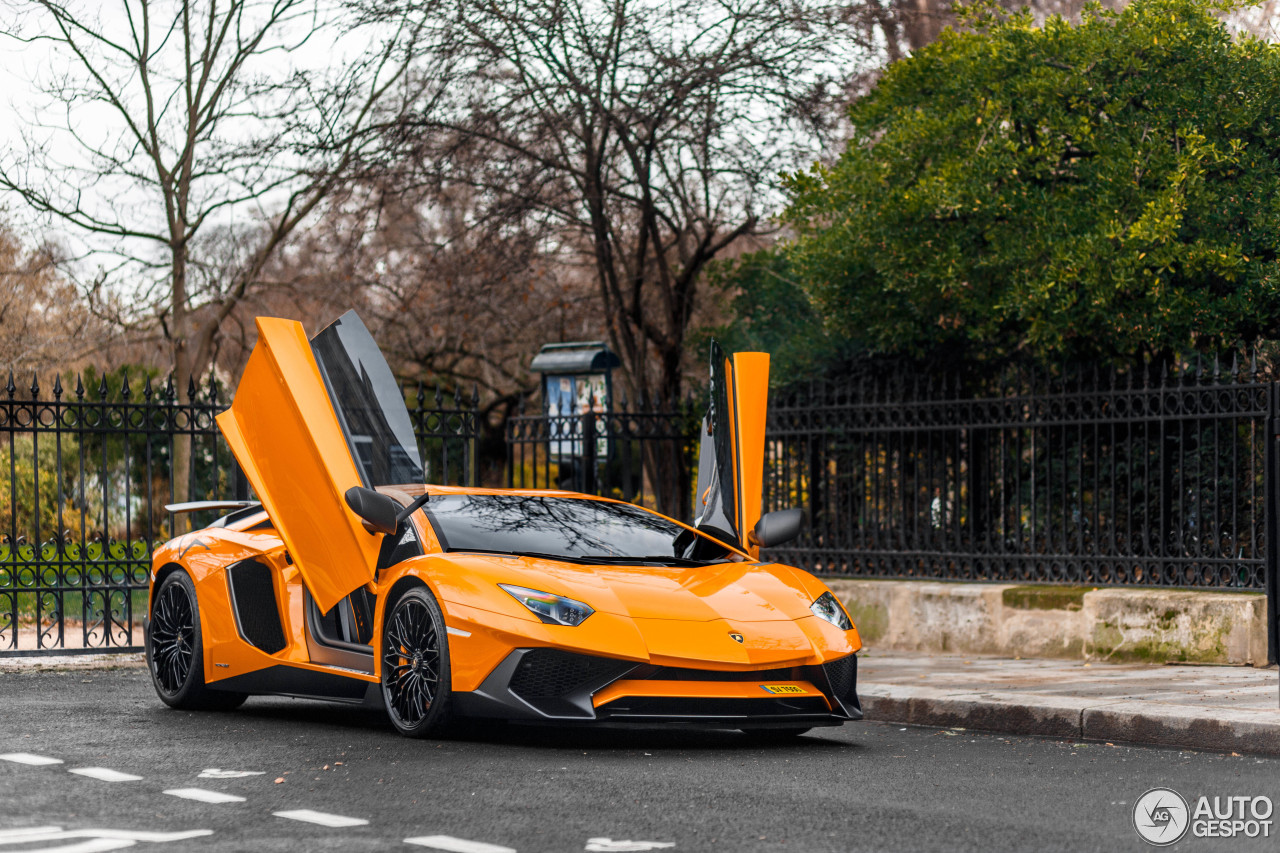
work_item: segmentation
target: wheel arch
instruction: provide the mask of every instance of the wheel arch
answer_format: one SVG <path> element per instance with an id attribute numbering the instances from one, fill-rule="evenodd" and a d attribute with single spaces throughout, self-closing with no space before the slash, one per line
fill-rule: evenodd
<path id="1" fill-rule="evenodd" d="M 380 609 L 383 615 L 396 603 L 403 594 L 413 588 L 421 586 L 431 589 L 430 584 L 422 577 L 413 572 L 403 576 L 396 580 L 387 593 Z M 436 591 L 431 590 L 434 596 Z"/>
<path id="2" fill-rule="evenodd" d="M 186 567 L 179 563 L 175 562 L 167 562 L 154 572 L 154 579 L 150 586 L 148 600 L 148 616 L 154 605 L 154 598 L 157 591 L 168 577 L 178 571 L 186 571 L 190 574 Z"/>
<path id="3" fill-rule="evenodd" d="M 404 573 L 394 581 L 384 594 L 380 595 L 375 609 L 372 644 L 374 655 L 374 674 L 381 678 L 382 653 L 383 640 L 382 636 L 387 615 L 398 600 L 409 590 L 420 587 L 426 588 L 435 596 L 435 591 L 425 578 L 412 571 Z"/>

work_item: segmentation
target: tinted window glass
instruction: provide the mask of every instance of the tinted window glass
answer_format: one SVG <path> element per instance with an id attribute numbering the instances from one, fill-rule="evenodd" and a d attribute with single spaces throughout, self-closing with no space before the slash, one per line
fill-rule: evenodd
<path id="1" fill-rule="evenodd" d="M 312 338 L 311 345 L 329 391 L 329 395 L 364 483 L 368 487 L 424 482 L 424 474 L 411 421 L 398 384 L 371 335 L 354 311 L 350 311 Z"/>
<path id="2" fill-rule="evenodd" d="M 636 558 L 714 561 L 729 559 L 734 553 L 716 541 L 695 533 L 653 513 L 631 505 L 581 499 L 539 496 L 483 495 L 433 496 L 425 508 L 445 551 L 493 551 L 507 553 L 532 553 L 577 559 L 608 558 L 619 559 Z"/>

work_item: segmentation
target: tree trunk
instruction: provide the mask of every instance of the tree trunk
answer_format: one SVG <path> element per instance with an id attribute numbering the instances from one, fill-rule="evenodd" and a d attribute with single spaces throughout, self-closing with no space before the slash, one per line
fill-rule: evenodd
<path id="1" fill-rule="evenodd" d="M 176 393 L 171 452 L 171 489 L 174 502 L 190 501 L 190 468 L 191 462 L 190 405 L 193 401 L 189 392 L 193 376 L 192 354 L 189 348 L 189 317 L 186 308 L 187 291 L 185 245 L 173 246 L 172 331 L 173 375 Z M 189 514 L 175 515 L 175 535 L 190 529 Z"/>

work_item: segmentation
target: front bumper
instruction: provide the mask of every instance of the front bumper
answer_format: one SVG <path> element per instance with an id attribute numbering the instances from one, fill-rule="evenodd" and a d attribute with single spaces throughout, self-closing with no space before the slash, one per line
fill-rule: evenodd
<path id="1" fill-rule="evenodd" d="M 767 670 L 725 671 L 663 667 L 541 648 L 513 650 L 476 690 L 452 694 L 459 715 L 503 719 L 514 721 L 622 726 L 695 726 L 713 728 L 783 728 L 837 725 L 863 717 L 856 693 L 857 655 L 819 665 Z M 765 688 L 780 686 L 778 695 Z"/>

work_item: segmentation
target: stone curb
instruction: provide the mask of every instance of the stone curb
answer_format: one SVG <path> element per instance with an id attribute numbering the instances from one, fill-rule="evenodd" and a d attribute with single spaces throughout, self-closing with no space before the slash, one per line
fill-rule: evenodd
<path id="1" fill-rule="evenodd" d="M 1280 711 L 1263 711 L 1223 708 L 1203 709 L 1163 703 L 1017 693 L 975 692 L 890 684 L 860 683 L 858 690 L 866 720 L 936 727 L 954 727 L 998 733 L 1139 744 L 1272 755 L 1280 755 Z"/>
<path id="2" fill-rule="evenodd" d="M 146 667 L 145 654 L 141 652 L 127 653 L 62 655 L 32 655 L 7 657 L 0 653 L 0 673 L 16 672 L 71 670 L 103 670 Z"/>

